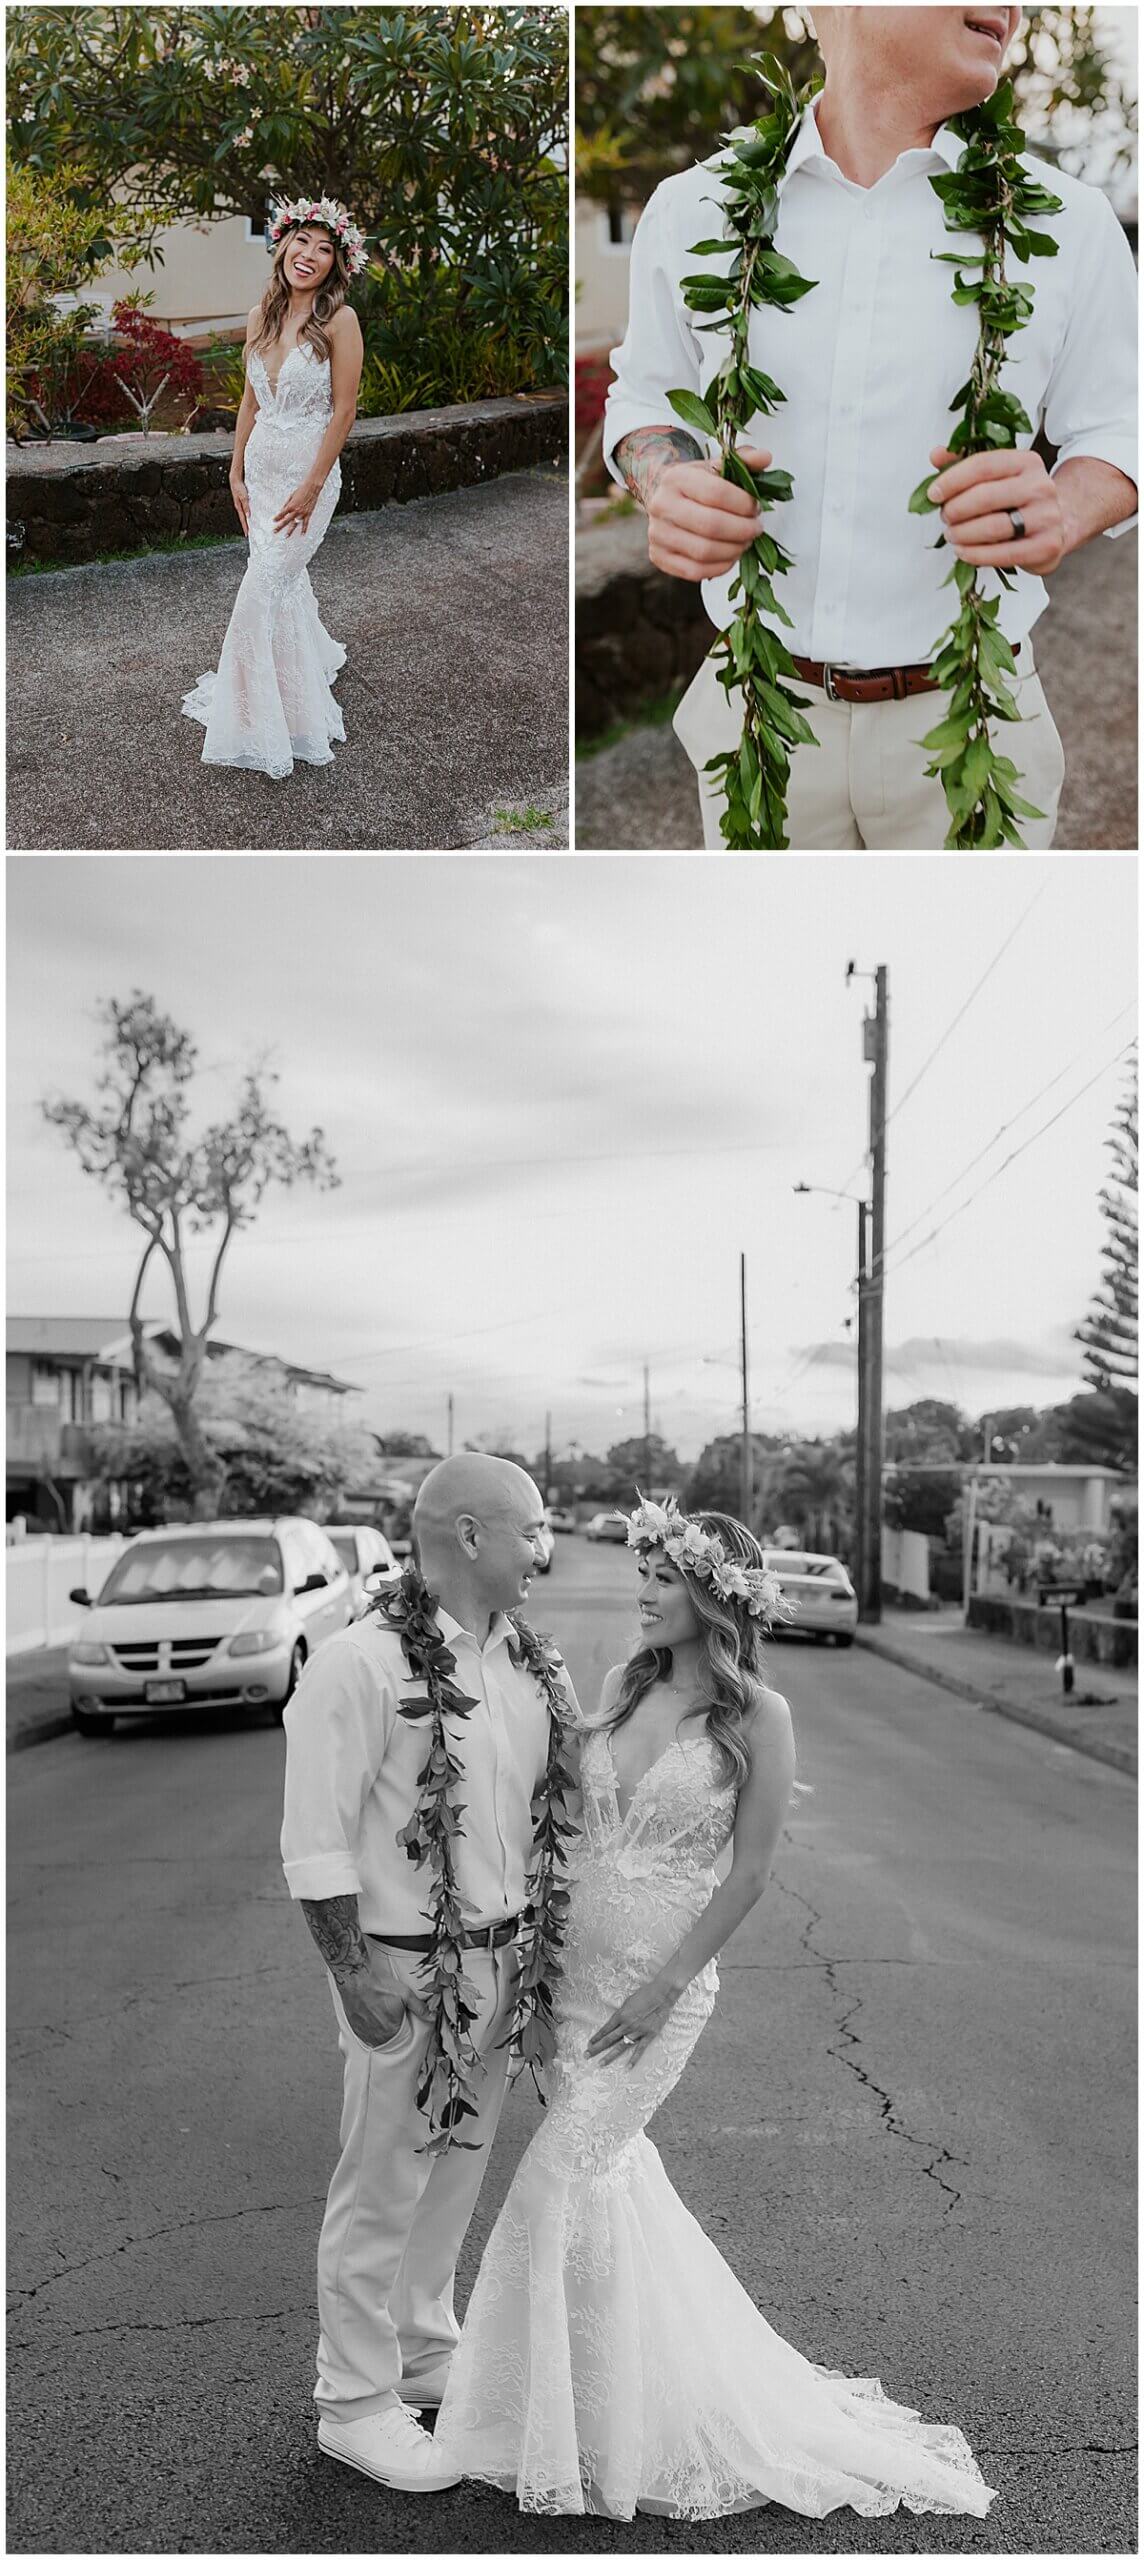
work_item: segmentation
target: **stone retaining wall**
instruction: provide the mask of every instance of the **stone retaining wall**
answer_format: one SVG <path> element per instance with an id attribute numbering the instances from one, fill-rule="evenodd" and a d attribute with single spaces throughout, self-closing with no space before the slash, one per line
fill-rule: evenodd
<path id="1" fill-rule="evenodd" d="M 642 514 L 631 516 L 608 513 L 578 534 L 576 553 L 576 735 L 591 737 L 618 719 L 629 718 L 643 706 L 689 683 L 714 641 L 715 632 L 704 610 L 699 586 L 660 573 L 648 561 L 646 524 Z"/>
<path id="2" fill-rule="evenodd" d="M 233 433 L 218 431 L 173 438 L 136 435 L 93 443 L 7 447 L 8 558 L 72 564 L 201 535 L 239 535 L 228 483 Z M 357 422 L 343 450 L 340 513 L 366 511 L 472 484 L 540 464 L 564 466 L 568 451 L 568 402 L 565 395 L 528 394 Z"/>
<path id="3" fill-rule="evenodd" d="M 991 1595 L 974 1595 L 970 1598 L 967 1623 L 972 1627 L 1003 1636 L 1057 1657 L 1060 1649 L 1060 1613 L 1057 1607 Z M 1124 1668 L 1134 1667 L 1138 1659 L 1138 1627 L 1135 1621 L 1117 1619 L 1088 1607 L 1080 1606 L 1069 1611 L 1069 1646 L 1075 1660 Z"/>

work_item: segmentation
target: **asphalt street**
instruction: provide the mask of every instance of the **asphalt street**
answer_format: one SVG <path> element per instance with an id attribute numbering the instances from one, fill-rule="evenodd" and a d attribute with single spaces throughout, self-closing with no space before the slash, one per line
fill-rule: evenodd
<path id="1" fill-rule="evenodd" d="M 491 843 L 559 845 L 567 794 L 567 480 L 542 467 L 443 495 L 335 519 L 310 568 L 325 626 L 348 650 L 337 688 L 347 735 L 327 767 L 297 766 L 286 780 L 202 765 L 203 730 L 181 714 L 182 695 L 215 665 L 247 559 L 244 543 L 12 579 L 8 588 L 8 844 L 10 849 L 191 850 L 462 849 Z M 546 828 L 503 826 L 530 814 Z"/>
<path id="2" fill-rule="evenodd" d="M 819 2363 L 881 2378 L 890 2394 L 964 2428 L 998 2497 L 987 2519 L 800 2517 L 775 2508 L 701 2528 L 521 2518 L 510 2500 L 475 2486 L 416 2500 L 388 2494 L 317 2455 L 312 2415 L 313 2252 L 337 2135 L 340 2072 L 325 1979 L 277 1864 L 282 1737 L 269 1727 L 135 1725 L 93 1744 L 68 1736 L 10 1760 L 9 2548 L 21 2551 L 375 2552 L 1123 2552 L 1134 2548 L 1134 1787 L 1124 1775 L 937 1689 L 872 1654 L 777 1647 L 773 1675 L 792 1700 L 803 1780 L 765 1897 L 726 1952 L 717 2015 L 653 2130 L 670 2175 L 773 2325 Z M 530 1614 L 558 1634 L 585 1702 L 634 1636 L 629 1557 L 564 1538 Z M 511 2098 L 461 2268 L 461 2296 L 538 2107 L 523 2089 Z"/>

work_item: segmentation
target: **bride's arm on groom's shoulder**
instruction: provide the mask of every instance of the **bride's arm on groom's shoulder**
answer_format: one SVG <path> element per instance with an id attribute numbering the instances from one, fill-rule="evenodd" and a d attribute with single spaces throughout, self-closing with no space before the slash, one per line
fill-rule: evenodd
<path id="1" fill-rule="evenodd" d="M 630 1996 L 589 2042 L 588 2053 L 599 2060 L 617 2061 L 627 2048 L 631 2059 L 637 2059 L 640 2042 L 658 2033 L 687 1985 L 718 1953 L 764 1893 L 795 1781 L 795 1748 L 789 1706 L 777 1692 L 764 1690 L 749 1727 L 751 1770 L 739 1793 L 733 1837 L 733 1860 L 730 1873 L 660 1972 Z"/>

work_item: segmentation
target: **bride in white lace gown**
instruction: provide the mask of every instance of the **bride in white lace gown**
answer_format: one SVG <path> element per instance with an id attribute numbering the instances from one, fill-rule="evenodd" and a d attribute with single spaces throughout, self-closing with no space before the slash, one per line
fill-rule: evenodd
<path id="1" fill-rule="evenodd" d="M 238 416 L 229 485 L 249 546 L 249 561 L 227 630 L 217 671 L 204 674 L 183 700 L 183 712 L 204 726 L 203 762 L 254 770 L 283 780 L 298 762 L 332 763 L 332 741 L 345 739 L 343 717 L 330 687 L 346 655 L 323 627 L 306 567 L 326 533 L 341 491 L 339 453 L 353 422 L 362 360 L 361 328 L 344 295 L 365 250 L 344 209 L 325 198 L 314 204 L 281 207 L 271 230 L 279 242 L 268 292 L 249 317 L 244 355 L 246 387 Z"/>
<path id="2" fill-rule="evenodd" d="M 677 2081 L 715 2005 L 715 1952 L 762 1892 L 794 1780 L 789 1710 L 758 1676 L 761 1631 L 778 1595 L 755 1542 L 739 1523 L 708 1513 L 693 1521 L 645 1504 L 631 1527 L 641 1552 L 643 1651 L 605 1682 L 602 1721 L 582 1740 L 582 1838 L 573 1856 L 573 1883 L 547 2112 L 518 2169 L 483 2258 L 449 2376 L 434 2441 L 443 2466 L 515 2492 L 522 2510 L 629 2519 L 637 2508 L 695 2522 L 773 2501 L 816 2518 L 846 2504 L 866 2516 L 894 2509 L 984 2515 L 992 2499 L 962 2434 L 890 2402 L 875 2379 L 851 2380 L 809 2362 L 772 2329 L 673 2189 L 644 2127 Z M 731 1874 L 717 1890 L 716 1863 L 733 1842 Z"/>

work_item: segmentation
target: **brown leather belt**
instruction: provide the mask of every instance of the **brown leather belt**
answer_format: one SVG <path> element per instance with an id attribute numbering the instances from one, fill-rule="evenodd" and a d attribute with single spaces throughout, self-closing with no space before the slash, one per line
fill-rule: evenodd
<path id="1" fill-rule="evenodd" d="M 823 688 L 829 700 L 863 704 L 905 699 L 911 695 L 940 689 L 927 665 L 903 666 L 866 671 L 837 668 L 829 664 L 795 657 L 794 664 L 800 681 Z"/>
<path id="2" fill-rule="evenodd" d="M 525 1915 L 517 1914 L 500 1922 L 484 1928 L 464 1931 L 462 1942 L 465 1946 L 491 1950 L 509 1943 L 517 1934 Z M 431 1953 L 435 1942 L 431 1935 L 384 1935 L 380 1933 L 365 1933 L 372 1942 L 402 1951 Z"/>

